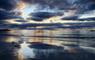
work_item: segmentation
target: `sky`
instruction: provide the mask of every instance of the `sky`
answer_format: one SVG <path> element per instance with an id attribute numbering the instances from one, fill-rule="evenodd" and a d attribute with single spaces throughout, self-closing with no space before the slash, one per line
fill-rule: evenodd
<path id="1" fill-rule="evenodd" d="M 61 19 L 62 20 L 66 19 L 64 20 L 70 20 L 74 19 L 72 20 L 88 19 L 92 18 L 95 19 L 95 0 L 0 0 L 0 20 L 4 20 L 17 19 L 28 20 L 32 20 L 36 22 L 39 22 L 44 20 L 53 19 L 55 17 L 59 17 L 56 19 L 60 19 L 59 20 Z"/>

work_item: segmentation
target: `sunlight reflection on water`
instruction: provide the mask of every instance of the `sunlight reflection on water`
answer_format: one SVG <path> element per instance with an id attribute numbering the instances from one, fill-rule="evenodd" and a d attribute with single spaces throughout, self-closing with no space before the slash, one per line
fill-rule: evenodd
<path id="1" fill-rule="evenodd" d="M 0 44 L 2 42 L 7 45 L 3 45 L 6 46 L 6 47 L 2 47 L 5 49 L 9 44 L 9 46 L 13 48 L 6 48 L 13 51 L 16 58 L 18 58 L 15 60 L 26 60 L 31 58 L 34 59 L 42 60 L 43 59 L 51 59 L 51 57 L 54 59 L 59 59 L 60 57 L 60 60 L 64 59 L 64 58 L 68 60 L 67 56 L 64 56 L 64 53 L 75 53 L 77 54 L 79 52 L 83 52 L 83 50 L 81 50 L 80 46 L 94 47 L 95 33 L 94 31 L 90 31 L 89 29 L 58 29 L 54 30 L 12 30 L 5 32 L 6 31 L 2 31 L 2 33 L 0 33 L 1 40 Z M 4 49 L 0 50 L 3 51 L 3 50 Z M 69 56 L 68 57 L 71 59 Z M 2 44 L 1 46 L 3 46 Z"/>

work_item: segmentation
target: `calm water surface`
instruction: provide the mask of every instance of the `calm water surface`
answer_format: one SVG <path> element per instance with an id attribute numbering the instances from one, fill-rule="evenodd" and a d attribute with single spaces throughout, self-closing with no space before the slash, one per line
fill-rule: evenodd
<path id="1" fill-rule="evenodd" d="M 89 30 L 92 28 L 77 29 L 73 29 L 65 28 L 67 29 L 59 28 L 61 29 L 49 30 L 16 30 L 0 31 L 0 60 L 95 60 L 95 31 Z"/>

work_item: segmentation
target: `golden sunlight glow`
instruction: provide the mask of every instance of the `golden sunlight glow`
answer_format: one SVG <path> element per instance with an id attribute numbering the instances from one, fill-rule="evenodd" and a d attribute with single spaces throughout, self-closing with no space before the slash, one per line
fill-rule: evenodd
<path id="1" fill-rule="evenodd" d="M 24 2 L 20 1 L 17 5 L 17 9 L 21 12 L 21 17 L 23 17 L 25 19 L 27 16 L 24 12 L 25 7 L 26 9 L 26 4 Z"/>
<path id="2" fill-rule="evenodd" d="M 59 21 L 61 17 L 62 16 L 56 16 L 52 17 L 48 19 L 45 20 L 48 21 L 52 23 L 52 22 Z"/>
<path id="3" fill-rule="evenodd" d="M 16 20 L 14 19 L 9 19 L 11 20 L 6 20 L 7 23 L 12 24 L 23 24 L 20 22 L 16 22 Z"/>
<path id="4" fill-rule="evenodd" d="M 17 5 L 17 8 L 21 10 L 23 10 L 25 7 L 26 6 L 25 3 L 24 4 L 21 0 Z"/>

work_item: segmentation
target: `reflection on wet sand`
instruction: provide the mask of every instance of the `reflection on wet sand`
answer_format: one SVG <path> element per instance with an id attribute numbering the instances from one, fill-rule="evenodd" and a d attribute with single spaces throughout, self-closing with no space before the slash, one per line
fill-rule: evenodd
<path id="1" fill-rule="evenodd" d="M 95 32 L 92 32 L 88 29 L 56 29 L 54 30 L 16 30 L 4 31 L 0 31 L 0 39 L 1 37 L 0 44 L 0 50 L 1 48 L 0 55 L 0 60 L 7 60 L 5 59 L 10 60 L 90 60 L 88 59 L 92 60 L 95 60 L 94 58 L 95 56 L 94 52 L 90 52 L 93 50 L 89 49 L 92 48 L 94 49 Z M 82 47 L 89 47 L 91 48 L 86 49 Z M 5 57 L 7 58 L 4 58 Z"/>

